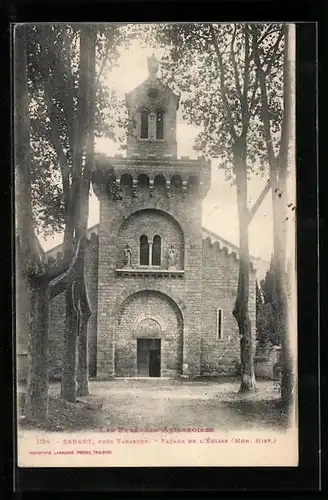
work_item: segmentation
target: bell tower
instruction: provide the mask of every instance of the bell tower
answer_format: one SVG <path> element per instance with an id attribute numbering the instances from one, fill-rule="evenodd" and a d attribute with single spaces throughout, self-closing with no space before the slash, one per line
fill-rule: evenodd
<path id="1" fill-rule="evenodd" d="M 157 77 L 159 63 L 153 54 L 148 60 L 148 79 L 140 85 L 126 96 L 126 100 L 128 111 L 128 119 L 129 125 L 127 139 L 127 157 L 133 156 L 143 158 L 151 156 L 177 158 L 176 123 L 176 116 L 179 104 L 179 97 L 163 84 Z"/>
<path id="2" fill-rule="evenodd" d="M 190 377 L 199 375 L 201 363 L 202 251 L 202 201 L 210 186 L 211 164 L 203 158 L 177 157 L 176 123 L 179 98 L 157 78 L 158 62 L 153 55 L 148 60 L 148 78 L 134 90 L 126 95 L 129 123 L 127 134 L 127 155 L 111 157 L 99 156 L 96 162 L 93 178 L 94 191 L 98 197 L 100 206 L 98 268 L 97 357 L 97 376 L 107 378 L 115 376 L 132 377 L 151 372 L 148 363 L 152 342 L 156 348 L 157 364 L 156 373 L 168 377 L 182 376 Z"/>

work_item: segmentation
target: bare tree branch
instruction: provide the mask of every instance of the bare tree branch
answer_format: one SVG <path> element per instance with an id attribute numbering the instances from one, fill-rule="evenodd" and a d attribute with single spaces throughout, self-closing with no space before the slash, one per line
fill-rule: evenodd
<path id="1" fill-rule="evenodd" d="M 255 48 L 254 44 L 257 44 L 257 47 L 259 47 L 260 43 L 264 40 L 266 36 L 270 35 L 275 32 L 279 32 L 279 35 L 273 49 L 273 53 L 269 61 L 269 55 L 265 58 L 263 62 L 260 62 L 259 56 L 257 59 L 257 67 L 263 68 L 266 63 L 268 65 L 265 71 L 266 77 L 270 71 L 272 66 L 276 59 L 278 50 L 282 35 L 282 27 L 276 28 L 270 31 L 269 28 L 258 40 L 257 35 L 256 26 L 252 26 L 252 35 L 254 39 L 254 43 L 252 45 L 252 50 L 250 56 L 250 60 L 252 58 L 256 59 L 255 54 Z M 256 93 L 258 88 L 259 82 L 259 71 L 256 72 L 256 77 L 252 95 L 250 101 L 249 110 L 252 111 L 255 105 L 256 101 Z"/>
<path id="2" fill-rule="evenodd" d="M 31 185 L 31 159 L 30 136 L 29 99 L 27 78 L 26 29 L 24 25 L 16 26 L 14 39 L 15 67 L 14 104 L 14 114 L 15 136 L 14 146 L 15 158 L 15 181 L 16 225 L 18 248 L 21 252 L 20 258 L 23 265 L 23 273 L 33 278 L 37 278 L 44 275 L 46 266 L 45 265 L 44 254 L 43 250 L 35 233 L 32 208 Z"/>
<path id="3" fill-rule="evenodd" d="M 80 301 L 81 299 L 81 305 L 84 311 L 84 314 L 88 316 L 90 316 L 92 313 L 92 309 L 91 309 L 88 295 L 86 286 L 85 279 L 83 281 L 83 286 L 81 292 L 81 296 Z"/>
<path id="4" fill-rule="evenodd" d="M 249 125 L 249 109 L 248 96 L 250 76 L 250 45 L 248 25 L 244 25 L 245 35 L 245 45 L 244 68 L 244 81 L 243 92 L 241 98 L 242 120 L 242 135 L 246 137 Z"/>
<path id="5" fill-rule="evenodd" d="M 72 238 L 68 235 L 72 234 L 73 221 L 71 216 L 70 199 L 70 179 L 71 167 L 67 160 L 60 137 L 60 124 L 54 99 L 54 83 L 49 72 L 49 66 L 47 62 L 47 53 L 43 45 L 40 43 L 40 48 L 41 52 L 40 57 L 40 66 L 43 79 L 44 95 L 46 105 L 51 122 L 51 141 L 57 156 L 61 171 L 65 213 L 65 230 L 64 241 L 68 243 L 70 247 L 72 243 Z"/>
<path id="6" fill-rule="evenodd" d="M 88 45 L 86 67 L 87 65 L 87 80 L 85 83 L 85 100 L 89 103 L 86 106 L 86 127 L 85 150 L 86 155 L 85 162 L 81 179 L 81 189 L 80 193 L 81 201 L 80 206 L 83 212 L 78 215 L 76 229 L 86 236 L 88 216 L 89 196 L 89 192 L 93 169 L 94 163 L 94 141 L 95 119 L 96 95 L 95 76 L 96 56 L 95 52 L 96 32 L 92 27 L 89 27 L 89 32 L 86 38 Z"/>
<path id="7" fill-rule="evenodd" d="M 242 100 L 242 93 L 241 86 L 239 80 L 238 70 L 237 65 L 236 58 L 234 50 L 234 46 L 237 32 L 237 26 L 238 25 L 234 24 L 234 29 L 231 41 L 230 48 L 230 58 L 232 63 L 234 74 L 237 93 L 237 94 L 239 98 L 241 102 Z"/>
<path id="8" fill-rule="evenodd" d="M 50 266 L 47 273 L 47 277 L 50 281 L 50 297 L 52 298 L 60 294 L 66 289 L 68 285 L 72 284 L 75 278 L 77 269 L 78 263 L 83 253 L 84 249 L 82 243 L 82 238 L 77 242 L 73 258 L 69 261 L 64 259 L 57 264 L 59 265 Z"/>
<path id="9" fill-rule="evenodd" d="M 87 37 L 82 36 L 82 31 L 88 28 L 84 26 L 81 27 L 80 42 L 80 46 L 79 50 L 80 54 L 79 75 L 79 81 L 77 101 L 76 119 L 74 125 L 74 138 L 72 152 L 72 181 L 70 193 L 70 202 L 72 222 L 72 231 L 76 228 L 77 222 L 79 218 L 81 205 L 81 199 L 83 188 L 82 183 L 83 165 L 82 167 L 83 155 L 84 150 L 85 152 L 87 132 L 87 111 L 86 92 L 88 69 L 88 42 Z"/>
<path id="10" fill-rule="evenodd" d="M 234 141 L 237 137 L 237 136 L 231 111 L 227 96 L 227 92 L 225 84 L 225 74 L 223 61 L 221 53 L 217 42 L 216 35 L 214 28 L 212 24 L 210 24 L 210 31 L 212 38 L 212 43 L 218 60 L 220 73 L 219 79 L 220 83 L 221 96 L 228 121 L 231 135 Z"/>
<path id="11" fill-rule="evenodd" d="M 278 28 L 277 29 L 276 25 L 269 24 L 267 28 L 257 40 L 258 46 L 269 36 L 276 32 L 280 32 L 281 30 L 280 24 Z M 252 29 L 254 33 L 257 32 L 257 28 L 258 29 L 256 25 L 252 25 Z M 251 58 L 255 57 L 254 56 L 253 50 L 251 53 Z"/>
<path id="12" fill-rule="evenodd" d="M 268 98 L 267 91 L 266 76 L 261 63 L 259 53 L 258 44 L 256 40 L 256 33 L 254 33 L 253 40 L 253 49 L 255 61 L 257 67 L 257 71 L 258 75 L 261 94 L 261 99 L 262 115 L 264 135 L 265 140 L 267 148 L 268 157 L 269 163 L 272 166 L 276 164 L 276 160 L 273 147 L 270 122 L 269 115 Z"/>
<path id="13" fill-rule="evenodd" d="M 65 155 L 63 147 L 61 143 L 60 134 L 60 124 L 57 112 L 56 106 L 53 101 L 52 92 L 52 86 L 49 81 L 44 79 L 44 95 L 47 108 L 51 123 L 51 141 L 57 155 L 61 171 L 62 177 L 62 182 L 64 198 L 65 211 L 67 211 L 69 206 L 68 203 L 69 182 L 70 170 L 70 166 Z"/>
<path id="14" fill-rule="evenodd" d="M 100 67 L 99 72 L 97 76 L 96 82 L 95 84 L 96 88 L 98 87 L 102 74 L 105 68 L 106 62 L 108 58 L 109 53 L 112 45 L 112 41 L 108 40 L 106 45 L 105 54 Z"/>
<path id="15" fill-rule="evenodd" d="M 292 92 L 291 83 L 291 64 L 289 60 L 289 46 L 290 42 L 289 37 L 289 28 L 286 23 L 283 28 L 284 32 L 285 47 L 284 54 L 284 80 L 283 87 L 284 85 L 283 98 L 283 117 L 281 129 L 280 147 L 278 156 L 279 160 L 279 166 L 281 165 L 283 169 L 287 165 L 288 159 L 289 135 L 290 137 L 291 117 L 292 113 L 291 104 L 291 97 Z"/>
<path id="16" fill-rule="evenodd" d="M 71 58 L 70 47 L 70 41 L 66 30 L 64 33 L 64 38 L 63 43 L 65 51 L 68 59 L 65 65 L 65 57 L 63 62 L 64 68 L 68 83 L 68 88 L 67 97 L 65 100 L 67 107 L 67 111 L 66 115 L 68 119 L 67 120 L 67 124 L 68 136 L 71 144 L 73 137 L 73 125 L 75 117 L 74 102 L 74 82 L 72 76 Z"/>
<path id="17" fill-rule="evenodd" d="M 264 39 L 268 36 L 274 32 L 274 30 L 272 30 L 272 24 L 270 24 L 266 27 L 268 28 L 263 32 L 258 41 L 258 44 L 261 44 Z M 255 25 L 254 28 L 256 28 Z"/>
<path id="18" fill-rule="evenodd" d="M 252 95 L 250 99 L 249 110 L 250 116 L 255 110 L 256 101 L 258 100 L 258 99 L 256 95 L 258 88 L 259 83 L 259 79 L 258 72 L 256 72 L 255 82 L 254 83 Z"/>
<path id="19" fill-rule="evenodd" d="M 271 185 L 270 178 L 269 180 L 263 189 L 258 198 L 252 207 L 249 211 L 248 218 L 248 224 L 250 224 L 254 216 L 271 187 Z"/>
<path id="20" fill-rule="evenodd" d="M 272 66 L 276 59 L 277 53 L 279 46 L 281 40 L 283 36 L 283 29 L 281 29 L 281 30 L 274 45 L 272 50 L 272 54 L 270 60 L 268 57 L 264 59 L 263 63 L 262 64 L 262 69 L 264 65 L 267 64 L 267 66 L 265 70 L 264 71 L 266 76 L 270 73 Z"/>
<path id="21" fill-rule="evenodd" d="M 74 82 L 70 65 L 70 41 L 66 29 L 62 38 L 62 49 L 66 52 L 69 59 L 67 62 L 66 57 L 61 57 L 60 51 L 54 42 L 55 40 L 53 31 L 48 28 L 44 28 L 47 34 L 48 41 L 47 46 L 48 57 L 47 64 L 49 69 L 49 57 L 55 64 L 55 74 L 51 75 L 53 80 L 58 74 L 65 75 L 67 85 L 65 87 L 61 95 L 64 106 L 64 110 L 67 116 L 67 131 L 70 144 L 72 144 L 73 138 L 73 126 L 75 118 L 74 103 Z M 43 45 L 42 40 L 39 45 Z M 60 83 L 63 85 L 63 81 Z"/>

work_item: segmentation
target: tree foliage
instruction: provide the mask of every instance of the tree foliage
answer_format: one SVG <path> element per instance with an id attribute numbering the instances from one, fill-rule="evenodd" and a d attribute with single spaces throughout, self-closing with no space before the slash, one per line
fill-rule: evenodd
<path id="1" fill-rule="evenodd" d="M 280 345 L 280 334 L 277 322 L 277 304 L 275 286 L 274 270 L 272 264 L 266 274 L 265 278 L 257 285 L 256 318 L 256 326 L 257 340 L 260 347 L 264 347 L 270 345 Z"/>
<path id="2" fill-rule="evenodd" d="M 77 24 L 67 25 L 62 24 L 44 25 L 28 25 L 27 41 L 28 67 L 28 87 L 30 95 L 31 148 L 32 152 L 31 174 L 33 211 L 38 231 L 46 235 L 63 230 L 65 225 L 65 182 L 71 185 L 72 165 L 72 146 L 74 139 L 74 124 L 77 119 L 77 109 L 79 82 L 79 34 L 81 26 Z M 95 137 L 106 137 L 115 141 L 119 134 L 116 116 L 120 116 L 122 104 L 114 90 L 110 88 L 103 75 L 116 65 L 119 55 L 119 48 L 128 44 L 133 35 L 126 27 L 114 24 L 99 25 L 95 26 L 97 31 L 96 50 L 96 80 Z M 63 181 L 60 163 L 67 162 L 68 178 Z M 54 134 L 54 124 L 59 129 L 58 135 Z"/>
<path id="3" fill-rule="evenodd" d="M 253 37 L 250 25 L 234 24 L 176 24 L 156 26 L 150 36 L 165 48 L 162 64 L 162 77 L 171 88 L 181 94 L 182 117 L 190 123 L 199 126 L 201 130 L 196 140 L 195 149 L 213 158 L 218 158 L 220 167 L 224 169 L 228 178 L 233 181 L 234 177 L 233 144 L 233 134 L 240 135 L 245 125 L 245 118 L 249 118 L 247 134 L 247 149 L 248 171 L 259 175 L 267 169 L 267 155 L 261 119 L 260 93 L 257 67 L 254 57 Z M 263 65 L 270 81 L 269 96 L 269 110 L 274 136 L 274 148 L 278 143 L 278 133 L 281 125 L 282 107 L 282 63 L 283 39 L 281 33 L 281 25 L 270 24 L 268 25 L 256 25 L 259 32 L 258 43 L 263 59 Z M 246 47 L 246 33 L 248 38 Z"/>

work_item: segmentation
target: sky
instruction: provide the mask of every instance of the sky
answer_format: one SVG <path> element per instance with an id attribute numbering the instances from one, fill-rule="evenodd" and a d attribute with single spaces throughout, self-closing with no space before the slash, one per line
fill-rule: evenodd
<path id="1" fill-rule="evenodd" d="M 235 187 L 230 185 L 225 179 L 224 174 L 218 167 L 218 161 L 212 159 L 212 174 L 211 187 L 203 202 L 203 225 L 207 228 L 238 246 L 238 224 L 236 194 Z M 124 94 L 132 90 L 146 79 L 148 75 L 147 64 L 147 57 L 154 53 L 159 59 L 161 54 L 151 48 L 144 49 L 139 41 L 135 41 L 129 49 L 121 51 L 121 55 L 118 61 L 118 66 L 105 76 L 109 87 L 114 88 L 120 97 L 124 99 Z M 249 237 L 250 251 L 252 255 L 269 261 L 272 251 L 272 220 L 271 193 L 269 192 L 253 219 L 249 229 Z M 197 127 L 186 124 L 181 117 L 181 110 L 179 110 L 177 128 L 178 156 L 188 156 L 195 159 L 200 153 L 193 151 L 193 143 L 198 131 Z M 249 182 L 249 205 L 253 205 L 266 183 L 267 177 L 254 176 Z M 96 151 L 112 156 L 116 153 L 123 153 L 118 150 L 119 145 L 108 139 L 98 139 L 96 143 Z M 99 222 L 99 203 L 94 193 L 90 199 L 89 228 Z M 42 246 L 47 250 L 62 242 L 62 235 L 57 235 L 53 238 L 41 239 Z M 295 174 L 289 179 L 288 194 L 289 201 L 295 203 Z M 290 218 L 288 230 L 289 241 L 293 241 L 295 229 L 295 221 Z"/>

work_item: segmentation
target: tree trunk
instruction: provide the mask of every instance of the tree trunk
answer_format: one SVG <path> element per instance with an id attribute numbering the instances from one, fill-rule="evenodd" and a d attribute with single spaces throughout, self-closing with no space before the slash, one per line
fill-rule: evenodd
<path id="1" fill-rule="evenodd" d="M 283 239 L 284 257 L 283 262 L 279 262 L 280 266 L 277 276 L 277 290 L 281 303 L 279 304 L 282 312 L 281 322 L 284 326 L 282 338 L 282 366 L 281 397 L 287 408 L 292 401 L 294 385 L 293 366 L 291 353 L 289 325 L 288 324 L 288 279 L 286 265 L 286 235 L 285 233 Z M 293 76 L 293 55 L 291 33 L 291 25 L 285 24 L 284 29 L 285 40 L 284 57 L 284 132 L 281 138 L 279 180 L 285 193 L 287 188 L 286 184 L 289 152 L 289 145 L 293 147 L 292 143 L 293 134 L 292 130 L 293 124 L 292 94 L 293 90 L 292 86 Z M 286 203 L 283 206 L 286 211 Z"/>
<path id="2" fill-rule="evenodd" d="M 281 331 L 281 363 L 282 367 L 281 386 L 281 397 L 287 408 L 292 400 L 294 383 L 292 357 L 291 357 L 289 337 L 288 320 L 288 305 L 287 286 L 286 271 L 279 270 L 277 273 L 277 285 L 278 307 L 279 312 L 278 319 Z"/>
<path id="3" fill-rule="evenodd" d="M 78 360 L 77 383 L 77 396 L 84 396 L 89 395 L 88 378 L 89 380 L 88 353 L 88 324 L 91 313 L 89 306 L 86 288 L 85 279 L 83 279 L 83 289 L 81 295 L 81 309 L 80 326 L 78 340 Z"/>
<path id="4" fill-rule="evenodd" d="M 273 194 L 274 228 L 274 248 L 273 263 L 274 275 L 275 303 L 276 323 L 282 348 L 281 355 L 282 376 L 281 381 L 281 397 L 287 404 L 291 400 L 293 389 L 292 361 L 291 357 L 289 341 L 288 312 L 288 285 L 286 263 L 286 227 L 284 214 L 286 214 L 285 207 L 285 195 L 280 199 Z M 284 189 L 281 181 L 279 185 L 281 189 Z"/>
<path id="5" fill-rule="evenodd" d="M 76 378 L 77 344 L 77 334 L 79 323 L 79 312 L 76 304 L 75 291 L 75 284 L 68 286 L 68 287 L 65 293 L 66 305 L 66 320 L 63 338 L 63 351 L 62 368 L 61 391 L 61 397 L 67 401 L 71 402 L 75 402 L 76 398 Z"/>
<path id="6" fill-rule="evenodd" d="M 16 25 L 14 35 L 14 60 L 15 82 L 14 96 L 15 152 L 15 176 L 16 234 L 16 260 L 18 264 L 17 275 L 18 279 L 25 279 L 27 285 L 26 296 L 28 307 L 28 363 L 27 386 L 25 396 L 25 415 L 28 420 L 43 420 L 47 418 L 48 395 L 48 333 L 49 311 L 49 280 L 45 279 L 46 268 L 43 258 L 43 254 L 34 230 L 34 223 L 32 211 L 30 166 L 31 162 L 30 147 L 29 99 L 27 81 L 26 40 L 26 25 Z"/>
<path id="7" fill-rule="evenodd" d="M 25 415 L 28 420 L 37 421 L 47 419 L 49 378 L 48 373 L 48 337 L 49 315 L 49 308 L 50 300 L 48 283 L 37 285 L 30 278 L 29 282 L 30 286 L 29 338 L 28 339 L 28 369 L 27 386 L 25 398 Z"/>
<path id="8" fill-rule="evenodd" d="M 88 62 L 89 58 L 86 31 L 88 27 L 81 27 L 80 34 L 80 44 L 79 81 L 77 107 L 76 119 L 74 125 L 74 130 L 71 147 L 72 153 L 72 181 L 70 189 L 69 198 L 68 220 L 70 223 L 70 228 L 66 232 L 67 252 L 69 246 L 73 241 L 73 235 L 76 241 L 82 238 L 81 248 L 83 254 L 85 249 L 85 239 L 86 237 L 80 229 L 84 201 L 83 192 L 83 153 L 86 147 L 87 110 L 88 102 L 87 96 Z M 66 320 L 64 336 L 62 377 L 61 386 L 61 396 L 66 400 L 70 402 L 75 402 L 76 398 L 77 382 L 76 378 L 77 374 L 77 339 L 79 330 L 80 312 L 80 302 L 81 278 L 83 271 L 83 257 L 82 255 L 77 264 L 76 274 L 73 286 L 68 288 L 65 295 L 66 301 Z"/>
<path id="9" fill-rule="evenodd" d="M 90 315 L 89 314 L 81 313 L 81 324 L 78 339 L 78 362 L 77 385 L 77 396 L 82 396 L 89 395 L 88 380 L 89 375 L 88 364 L 88 338 L 87 333 L 88 323 Z"/>
<path id="10" fill-rule="evenodd" d="M 241 384 L 239 392 L 247 392 L 254 391 L 256 387 L 254 365 L 254 341 L 252 333 L 252 327 L 249 315 L 248 303 L 249 301 L 249 271 L 250 265 L 248 235 L 248 216 L 247 193 L 247 175 L 246 154 L 242 153 L 247 149 L 241 145 L 238 152 L 235 156 L 236 182 L 239 225 L 239 250 L 240 254 L 238 287 L 236 300 L 233 312 L 238 324 L 240 339 L 241 373 Z"/>
<path id="11" fill-rule="evenodd" d="M 86 141 L 85 146 L 86 158 L 80 192 L 80 199 L 79 214 L 77 224 L 77 234 L 81 234 L 84 240 L 86 249 L 88 215 L 89 209 L 89 196 L 90 184 L 94 163 L 94 140 L 95 120 L 96 98 L 96 89 L 95 85 L 96 75 L 96 30 L 94 26 L 87 26 L 83 34 L 86 44 L 86 64 L 87 68 L 85 108 L 86 116 Z M 91 313 L 88 297 L 85 278 L 85 259 L 83 254 L 80 268 L 81 276 L 79 284 L 79 291 L 81 315 L 81 320 L 78 343 L 78 396 L 89 395 L 88 380 L 89 376 L 88 363 L 88 323 Z"/>
<path id="12" fill-rule="evenodd" d="M 278 330 L 282 350 L 281 353 L 282 377 L 281 382 L 281 396 L 284 401 L 288 402 L 292 395 L 293 384 L 292 365 L 289 343 L 288 318 L 288 287 L 286 263 L 286 207 L 287 203 L 286 188 L 286 176 L 280 171 L 279 181 L 272 168 L 272 189 L 273 221 L 273 235 L 274 249 L 273 253 L 274 299 L 274 307 L 276 318 L 276 326 Z"/>
<path id="13" fill-rule="evenodd" d="M 290 42 L 289 37 L 289 25 L 284 25 L 284 35 L 285 39 L 284 56 L 284 80 L 283 117 L 279 152 L 278 159 L 270 164 L 271 171 L 272 191 L 273 218 L 274 251 L 273 255 L 276 301 L 277 327 L 279 331 L 282 350 L 281 355 L 282 374 L 281 385 L 281 395 L 283 402 L 288 406 L 292 399 L 293 389 L 293 377 L 292 360 L 290 350 L 290 346 L 288 318 L 288 281 L 286 263 L 287 212 L 287 181 L 288 169 L 289 147 L 291 141 L 292 113 L 291 101 L 292 86 L 291 63 L 289 59 Z"/>

